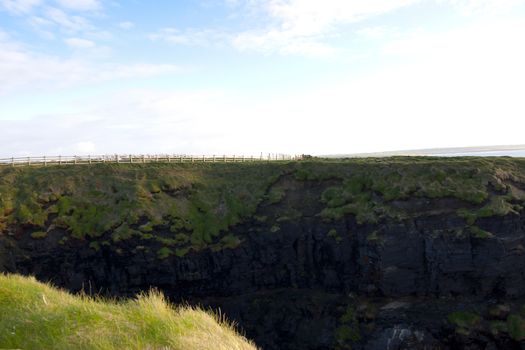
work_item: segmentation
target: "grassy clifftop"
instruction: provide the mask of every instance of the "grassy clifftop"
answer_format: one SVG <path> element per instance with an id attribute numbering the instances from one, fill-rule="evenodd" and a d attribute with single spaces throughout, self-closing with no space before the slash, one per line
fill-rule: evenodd
<path id="1" fill-rule="evenodd" d="M 29 233 L 34 240 L 45 239 L 49 232 L 56 231 L 65 232 L 60 244 L 67 244 L 68 240 L 88 240 L 94 249 L 133 237 L 146 241 L 152 240 L 163 247 L 157 251 L 160 258 L 175 254 L 181 256 L 192 250 L 208 248 L 216 250 L 236 247 L 244 238 L 230 233 L 232 226 L 254 217 L 259 206 L 277 204 L 284 200 L 296 183 L 321 188 L 322 194 L 318 200 L 322 207 L 317 216 L 326 221 L 334 221 L 353 215 L 359 224 L 376 224 L 384 220 L 403 220 L 426 211 L 410 201 L 419 199 L 437 200 L 450 198 L 462 204 L 452 210 L 464 219 L 474 234 L 487 234 L 476 229 L 475 224 L 479 218 L 522 211 L 525 198 L 525 160 L 514 158 L 465 158 L 395 157 L 345 160 L 317 160 L 298 162 L 266 163 L 135 164 L 101 164 L 89 166 L 59 166 L 32 168 L 0 168 L 0 234 L 18 235 L 22 232 Z M 302 212 L 296 212 L 295 217 L 300 218 Z"/>
<path id="2" fill-rule="evenodd" d="M 97 300 L 84 296 L 74 296 L 45 284 L 39 283 L 34 279 L 14 275 L 10 276 L 0 275 L 0 348 L 43 349 L 172 349 L 190 350 L 223 349 L 256 350 L 255 346 L 236 333 L 230 325 L 214 316 L 199 310 L 188 307 L 172 308 L 159 293 L 153 292 L 130 301 L 119 303 L 112 301 Z"/>

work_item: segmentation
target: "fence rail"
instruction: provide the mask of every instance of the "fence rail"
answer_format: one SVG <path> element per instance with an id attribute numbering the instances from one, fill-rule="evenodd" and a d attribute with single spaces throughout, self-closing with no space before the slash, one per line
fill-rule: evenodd
<path id="1" fill-rule="evenodd" d="M 173 163 L 220 162 L 247 162 L 290 161 L 302 159 L 302 156 L 295 156 L 280 154 L 272 154 L 256 156 L 217 155 L 212 156 L 208 155 L 197 156 L 191 155 L 171 155 L 164 154 L 160 155 L 99 155 L 77 156 L 60 156 L 22 157 L 0 158 L 0 166 L 9 166 L 13 167 L 22 166 L 39 166 L 60 165 L 83 164 L 116 163 L 138 164 L 149 163 Z"/>

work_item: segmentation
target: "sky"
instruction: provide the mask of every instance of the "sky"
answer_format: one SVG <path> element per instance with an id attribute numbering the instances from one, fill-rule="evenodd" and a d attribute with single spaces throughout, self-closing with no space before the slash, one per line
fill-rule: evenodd
<path id="1" fill-rule="evenodd" d="M 121 154 L 221 154 L 254 155 L 272 153 L 295 154 L 337 154 L 448 147 L 525 144 L 525 0 L 78 0 L 0 0 L 0 157 L 54 155 Z"/>

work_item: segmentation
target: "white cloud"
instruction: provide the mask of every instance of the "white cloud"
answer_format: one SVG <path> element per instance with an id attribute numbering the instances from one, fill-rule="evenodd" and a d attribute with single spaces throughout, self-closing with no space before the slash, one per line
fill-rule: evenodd
<path id="1" fill-rule="evenodd" d="M 268 0 L 259 5 L 261 10 L 269 16 L 270 24 L 264 28 L 240 33 L 233 39 L 233 45 L 241 50 L 254 50 L 268 53 L 277 52 L 284 54 L 301 54 L 317 56 L 325 56 L 335 53 L 337 50 L 326 43 L 326 39 L 335 34 L 337 26 L 358 22 L 411 5 L 421 0 L 368 0 L 364 1 L 332 0 L 321 1 L 315 0 Z"/>
<path id="2" fill-rule="evenodd" d="M 525 48 L 521 44 L 525 21 L 490 24 L 478 24 L 438 34 L 421 32 L 411 37 L 394 40 L 384 48 L 383 54 L 390 60 L 402 63 L 382 67 L 373 74 L 363 74 L 359 79 L 341 76 L 337 83 L 329 82 L 309 88 L 291 89 L 285 94 L 238 91 L 189 91 L 135 90 L 73 102 L 66 112 L 50 117 L 34 115 L 31 121 L 0 121 L 5 147 L 0 150 L 1 155 L 10 156 L 22 148 L 32 154 L 63 152 L 63 154 L 77 152 L 77 142 L 92 142 L 99 153 L 203 153 L 212 154 L 235 153 L 257 154 L 261 152 L 304 153 L 321 154 L 497 144 L 522 144 L 525 125 L 522 86 L 525 79 Z M 120 71 L 119 75 L 155 74 L 157 68 L 138 67 Z M 46 140 L 39 137 L 42 129 L 49 130 Z"/>
<path id="3" fill-rule="evenodd" d="M 47 8 L 44 13 L 45 18 L 53 22 L 61 27 L 66 30 L 72 32 L 76 32 L 88 30 L 93 29 L 93 27 L 87 19 L 83 17 L 74 15 L 70 15 L 62 10 L 57 8 Z"/>
<path id="4" fill-rule="evenodd" d="M 129 21 L 124 21 L 126 22 L 121 22 L 117 25 L 121 28 L 127 30 L 131 29 L 135 27 L 135 25 L 134 23 Z"/>
<path id="5" fill-rule="evenodd" d="M 30 120 L 0 120 L 0 128 L 6 131 L 3 136 L 8 146 L 0 150 L 0 156 L 9 156 L 51 154 L 91 154 L 95 152 L 108 154 L 172 153 L 211 152 L 216 149 L 233 151 L 232 141 L 227 140 L 236 134 L 234 130 L 226 136 L 223 132 L 233 120 L 229 115 L 220 120 L 212 120 L 215 110 L 225 111 L 231 108 L 224 99 L 224 94 L 219 91 L 170 91 L 148 90 L 128 90 L 107 96 L 99 96 L 79 101 L 72 101 L 74 113 L 56 113 L 51 116 L 37 115 Z M 36 137 L 46 130 L 46 138 Z"/>
<path id="6" fill-rule="evenodd" d="M 10 39 L 7 35 L 3 33 L 0 37 L 0 95 L 12 91 L 22 89 L 41 89 L 50 90 L 120 79 L 138 79 L 167 74 L 173 74 L 180 71 L 180 67 L 170 64 L 128 64 L 106 63 L 86 60 L 82 58 L 63 58 L 36 53 L 29 50 L 22 45 Z M 79 40 L 69 41 L 75 45 L 87 47 L 87 43 Z"/>
<path id="7" fill-rule="evenodd" d="M 466 15 L 472 15 L 478 13 L 482 13 L 493 14 L 501 12 L 506 12 L 517 6 L 525 3 L 525 0 L 437 0 L 438 3 L 452 5 Z"/>
<path id="8" fill-rule="evenodd" d="M 97 10 L 101 8 L 101 4 L 100 1 L 96 0 L 56 0 L 56 2 L 64 8 L 73 10 L 82 11 L 88 11 Z"/>
<path id="9" fill-rule="evenodd" d="M 171 28 L 164 28 L 149 36 L 150 40 L 157 41 L 164 41 L 171 44 L 193 46 L 209 46 L 220 45 L 230 40 L 230 36 L 227 34 L 218 30 L 208 29 L 197 30 L 197 29 L 180 30 L 176 28 Z"/>
<path id="10" fill-rule="evenodd" d="M 10 13 L 16 15 L 28 14 L 38 7 L 40 6 L 44 6 L 50 2 L 49 0 L 0 0 L 0 8 L 3 8 Z M 56 5 L 65 10 L 84 11 L 92 11 L 99 10 L 102 8 L 100 0 L 55 0 Z"/>
<path id="11" fill-rule="evenodd" d="M 342 23 L 351 23 L 365 20 L 371 17 L 383 14 L 416 3 L 421 0 L 361 0 L 357 1 L 339 0 L 326 0 L 322 2 L 315 0 L 275 0 L 267 2 L 267 10 L 271 16 L 279 20 L 282 29 L 288 31 L 294 32 L 298 35 L 308 35 L 321 33 L 331 29 L 336 25 Z"/>
<path id="12" fill-rule="evenodd" d="M 79 142 L 75 145 L 74 149 L 79 152 L 83 154 L 89 153 L 93 154 L 95 152 L 96 148 L 95 144 L 93 142 L 87 141 L 83 141 L 85 142 Z"/>
<path id="13" fill-rule="evenodd" d="M 39 16 L 31 16 L 28 20 L 29 25 L 36 31 L 36 33 L 43 37 L 47 39 L 54 39 L 55 35 L 52 30 L 55 24 L 51 21 Z"/>
<path id="14" fill-rule="evenodd" d="M 299 54 L 309 56 L 330 56 L 335 53 L 336 49 L 322 42 L 322 37 L 312 37 L 308 36 L 304 37 L 298 36 L 290 32 L 278 30 L 270 30 L 266 31 L 253 31 L 241 33 L 232 38 L 232 43 L 234 47 L 241 51 L 252 50 L 268 54 L 276 51 L 283 54 Z"/>
<path id="15" fill-rule="evenodd" d="M 337 48 L 329 44 L 330 38 L 344 32 L 344 26 L 366 21 L 375 17 L 417 4 L 423 3 L 424 0 L 269 0 L 258 1 L 244 0 L 231 1 L 226 0 L 228 5 L 240 7 L 249 13 L 255 13 L 264 15 L 262 22 L 267 23 L 259 28 L 244 31 L 233 36 L 232 42 L 235 47 L 241 50 L 252 50 L 265 53 L 300 54 L 311 56 L 328 56 L 338 52 Z M 429 2 L 438 3 L 456 8 L 464 14 L 471 15 L 480 13 L 491 14 L 508 11 L 519 5 L 524 4 L 525 0 L 434 0 Z M 361 30 L 358 34 L 365 35 L 369 38 L 385 37 L 385 27 L 377 26 Z"/>
<path id="16" fill-rule="evenodd" d="M 2 7 L 9 12 L 13 14 L 21 14 L 30 12 L 37 6 L 41 4 L 44 0 L 0 0 L 0 7 Z"/>
<path id="17" fill-rule="evenodd" d="M 356 33 L 361 36 L 367 39 L 383 39 L 391 37 L 399 36 L 400 34 L 397 28 L 388 27 L 383 25 L 379 25 L 381 26 L 376 26 L 366 27 L 359 29 Z"/>
<path id="18" fill-rule="evenodd" d="M 267 0 L 263 1 L 239 0 L 226 0 L 229 6 L 240 7 L 247 13 L 257 13 L 259 17 L 263 14 L 262 21 L 267 24 L 260 27 L 236 33 L 207 29 L 193 29 L 183 30 L 175 28 L 165 28 L 150 36 L 150 40 L 160 40 L 179 45 L 188 45 L 209 46 L 227 43 L 241 51 L 252 50 L 266 53 L 297 54 L 311 56 L 333 56 L 338 50 L 334 47 L 330 46 L 326 40 L 338 35 L 336 28 L 340 25 L 357 22 L 416 3 L 422 0 L 369 0 L 365 1 L 331 0 L 322 1 L 314 0 Z M 261 22 L 260 18 L 254 22 Z"/>
<path id="19" fill-rule="evenodd" d="M 80 38 L 69 38 L 64 40 L 65 43 L 69 46 L 76 49 L 87 49 L 95 47 L 97 45 L 92 41 Z"/>

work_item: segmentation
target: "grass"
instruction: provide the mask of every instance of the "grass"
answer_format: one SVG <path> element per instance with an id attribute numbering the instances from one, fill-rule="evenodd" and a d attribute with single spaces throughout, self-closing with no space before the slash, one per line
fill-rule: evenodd
<path id="1" fill-rule="evenodd" d="M 489 239 L 494 237 L 495 236 L 491 233 L 480 228 L 476 226 L 471 226 L 470 229 L 471 235 L 476 238 L 483 239 Z"/>
<path id="2" fill-rule="evenodd" d="M 95 165 L 87 167 L 5 168 L 0 168 L 0 233 L 10 226 L 32 227 L 35 232 L 47 231 L 51 226 L 68 232 L 71 237 L 80 240 L 93 240 L 109 234 L 115 243 L 135 237 L 142 239 L 152 239 L 164 244 L 163 237 L 149 234 L 165 228 L 177 242 L 179 251 L 199 250 L 221 241 L 227 234 L 230 227 L 253 215 L 258 204 L 263 201 L 268 188 L 285 168 L 272 164 L 201 164 Z M 234 246 L 234 241 L 229 236 L 223 245 L 228 248 Z"/>
<path id="3" fill-rule="evenodd" d="M 357 318 L 356 312 L 353 305 L 348 305 L 346 310 L 344 314 L 339 318 L 339 326 L 336 330 L 336 339 L 337 343 L 336 350 L 352 350 L 352 344 L 360 341 L 361 339 L 360 327 L 359 322 Z"/>
<path id="4" fill-rule="evenodd" d="M 517 315 L 510 315 L 507 320 L 507 326 L 508 332 L 512 339 L 516 340 L 517 341 L 521 341 L 525 340 L 525 321 L 521 316 Z"/>
<path id="5" fill-rule="evenodd" d="M 15 275 L 0 275 L 0 348 L 23 349 L 143 349 L 177 349 L 186 350 L 197 349 L 202 350 L 213 349 L 224 350 L 228 349 L 247 350 L 256 350 L 255 346 L 241 336 L 237 334 L 233 326 L 221 317 L 190 307 L 171 307 L 161 294 L 153 291 L 139 296 L 135 299 L 123 302 L 90 298 L 86 296 L 75 296 L 38 282 L 34 279 Z"/>
<path id="6" fill-rule="evenodd" d="M 467 311 L 458 311 L 452 313 L 448 315 L 448 321 L 456 326 L 456 332 L 464 335 L 468 335 L 474 330 L 478 328 L 480 323 L 482 319 L 480 315 L 476 313 Z"/>
<path id="7" fill-rule="evenodd" d="M 327 235 L 327 236 L 332 238 L 338 243 L 342 241 L 343 239 L 339 234 L 336 229 L 332 229 L 334 228 L 330 229 Z"/>
<path id="8" fill-rule="evenodd" d="M 26 168 L 0 168 L 0 234 L 18 232 L 35 232 L 34 239 L 47 239 L 42 233 L 47 231 L 51 237 L 54 229 L 62 230 L 67 236 L 61 242 L 66 245 L 75 240 L 120 242 L 132 239 L 145 241 L 157 251 L 164 247 L 170 248 L 176 256 L 208 248 L 216 250 L 234 248 L 243 242 L 243 237 L 231 236 L 233 226 L 254 219 L 269 226 L 269 232 L 277 233 L 281 222 L 298 219 L 305 216 L 301 207 L 287 207 L 295 188 L 318 188 L 322 192 L 318 217 L 328 222 L 336 222 L 353 216 L 359 225 L 375 225 L 386 220 L 400 221 L 413 217 L 433 214 L 434 206 L 420 207 L 416 200 L 436 201 L 440 199 L 455 200 L 455 206 L 439 209 L 463 218 L 465 223 L 464 230 L 479 238 L 490 238 L 491 233 L 484 230 L 479 221 L 485 217 L 506 215 L 521 212 L 525 205 L 525 159 L 468 157 L 464 158 L 394 157 L 339 160 L 315 160 L 285 163 L 118 164 L 100 164 L 89 166 L 58 166 Z M 280 210 L 279 218 L 274 222 L 266 222 L 264 213 L 258 213 L 257 208 L 270 204 Z M 166 249 L 158 257 L 169 257 Z M 279 180 L 288 175 L 284 182 Z"/>

